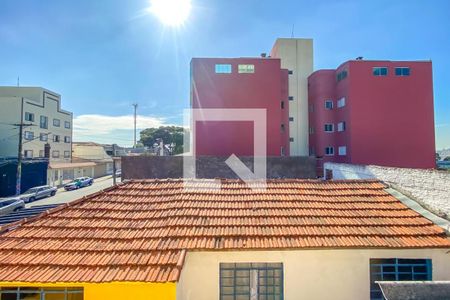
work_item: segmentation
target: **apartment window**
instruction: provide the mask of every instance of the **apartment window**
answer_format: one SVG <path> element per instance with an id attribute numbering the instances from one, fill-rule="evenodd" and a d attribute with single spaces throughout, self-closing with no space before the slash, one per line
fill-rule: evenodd
<path id="1" fill-rule="evenodd" d="M 280 300 L 284 298 L 283 285 L 283 263 L 220 263 L 220 300 L 259 299 L 267 299 Z"/>
<path id="2" fill-rule="evenodd" d="M 60 127 L 60 120 L 58 119 L 53 119 L 53 126 L 58 127 Z"/>
<path id="3" fill-rule="evenodd" d="M 65 126 L 66 129 L 70 129 L 71 127 L 71 123 L 68 121 L 66 121 L 64 122 Z"/>
<path id="4" fill-rule="evenodd" d="M 47 140 L 48 142 L 48 134 L 46 133 L 40 133 L 40 141 L 46 142 Z"/>
<path id="5" fill-rule="evenodd" d="M 66 299 L 77 300 L 83 300 L 83 288 L 49 288 L 27 287 L 2 287 L 0 290 L 0 299 L 28 299 L 43 300 L 47 299 L 62 300 Z"/>
<path id="6" fill-rule="evenodd" d="M 289 140 L 290 142 L 294 142 L 294 138 L 292 137 L 290 137 Z"/>
<path id="7" fill-rule="evenodd" d="M 284 109 L 284 101 L 281 101 L 281 109 Z"/>
<path id="8" fill-rule="evenodd" d="M 70 143 L 71 141 L 71 140 L 70 136 L 65 136 L 64 139 L 64 143 Z"/>
<path id="9" fill-rule="evenodd" d="M 64 151 L 64 158 L 70 158 L 70 151 Z"/>
<path id="10" fill-rule="evenodd" d="M 253 73 L 255 72 L 255 68 L 253 64 L 239 64 L 238 67 L 238 73 Z"/>
<path id="11" fill-rule="evenodd" d="M 309 134 L 314 134 L 314 127 L 309 127 Z"/>
<path id="12" fill-rule="evenodd" d="M 395 75 L 398 76 L 409 76 L 410 74 L 410 68 L 408 67 L 396 67 L 395 70 Z"/>
<path id="13" fill-rule="evenodd" d="M 343 156 L 347 155 L 346 154 L 346 146 L 340 146 L 338 149 L 338 155 Z"/>
<path id="14" fill-rule="evenodd" d="M 25 121 L 34 122 L 35 118 L 34 117 L 34 113 L 26 112 L 25 113 Z"/>
<path id="15" fill-rule="evenodd" d="M 386 67 L 374 67 L 373 70 L 373 75 L 376 76 L 387 76 L 388 74 L 388 68 Z"/>
<path id="16" fill-rule="evenodd" d="M 24 150 L 24 157 L 27 158 L 33 158 L 33 150 Z"/>
<path id="17" fill-rule="evenodd" d="M 284 133 L 285 131 L 285 125 L 283 124 L 281 124 L 281 132 Z"/>
<path id="18" fill-rule="evenodd" d="M 58 150 L 54 150 L 53 152 L 52 150 L 52 157 L 55 158 L 59 158 L 60 156 L 60 152 Z"/>
<path id="19" fill-rule="evenodd" d="M 289 121 L 293 122 L 294 121 L 294 117 L 289 117 Z"/>
<path id="20" fill-rule="evenodd" d="M 329 110 L 332 110 L 333 108 L 333 101 L 331 100 L 325 100 L 325 108 Z"/>
<path id="21" fill-rule="evenodd" d="M 215 67 L 215 73 L 220 73 L 224 74 L 225 73 L 227 74 L 232 73 L 232 65 L 230 64 L 216 64 Z"/>
<path id="22" fill-rule="evenodd" d="M 34 138 L 34 133 L 30 131 L 25 131 L 24 134 L 24 139 L 27 140 L 33 140 Z"/>
<path id="23" fill-rule="evenodd" d="M 324 131 L 327 132 L 333 132 L 334 130 L 334 124 L 328 123 L 324 125 Z"/>
<path id="24" fill-rule="evenodd" d="M 334 147 L 329 146 L 325 148 L 325 155 L 329 156 L 333 156 L 334 154 Z"/>
<path id="25" fill-rule="evenodd" d="M 390 258 L 386 259 L 370 259 L 370 300 L 384 300 L 380 287 L 375 281 L 428 281 L 432 280 L 432 259 L 407 259 Z"/>
<path id="26" fill-rule="evenodd" d="M 293 101 L 294 99 L 294 97 L 293 96 L 289 96 L 288 99 L 289 101 Z"/>
<path id="27" fill-rule="evenodd" d="M 344 71 L 339 72 L 336 77 L 337 81 L 338 82 L 339 82 L 344 79 L 348 76 L 348 74 L 347 70 L 342 70 Z"/>
<path id="28" fill-rule="evenodd" d="M 48 129 L 48 117 L 44 116 L 40 116 L 40 128 L 44 129 Z"/>
<path id="29" fill-rule="evenodd" d="M 293 74 L 293 71 L 292 70 L 288 70 L 288 74 L 291 75 Z"/>
<path id="30" fill-rule="evenodd" d="M 337 107 L 340 108 L 344 107 L 346 105 L 346 101 L 345 97 L 340 98 L 337 102 Z"/>
<path id="31" fill-rule="evenodd" d="M 342 132 L 346 130 L 346 122 L 339 122 L 337 127 L 338 132 Z"/>
<path id="32" fill-rule="evenodd" d="M 58 135 L 53 135 L 53 142 L 60 142 L 60 136 Z"/>

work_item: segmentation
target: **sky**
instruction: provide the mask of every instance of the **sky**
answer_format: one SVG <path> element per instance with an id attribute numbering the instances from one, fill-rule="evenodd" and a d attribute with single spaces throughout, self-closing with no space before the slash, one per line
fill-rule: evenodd
<path id="1" fill-rule="evenodd" d="M 343 1 L 335 0 L 314 1 L 294 0 L 192 0 L 192 10 L 186 22 L 180 27 L 167 27 L 148 11 L 150 0 L 0 0 L 0 85 L 16 85 L 19 76 L 21 86 L 42 86 L 62 95 L 62 108 L 74 112 L 74 141 L 91 141 L 129 146 L 133 143 L 133 102 L 138 103 L 138 128 L 177 124 L 181 125 L 183 109 L 189 107 L 189 64 L 192 57 L 227 57 L 258 56 L 263 52 L 269 52 L 277 37 L 299 37 L 314 38 L 314 69 L 335 68 L 343 62 L 361 56 L 368 59 L 409 60 L 433 60 L 436 137 L 436 149 L 450 148 L 450 0 Z"/>

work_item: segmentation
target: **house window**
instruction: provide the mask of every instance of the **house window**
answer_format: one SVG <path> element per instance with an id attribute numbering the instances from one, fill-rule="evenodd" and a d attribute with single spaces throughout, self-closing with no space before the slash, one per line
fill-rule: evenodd
<path id="1" fill-rule="evenodd" d="M 294 138 L 292 137 L 290 137 L 289 140 L 290 142 L 294 142 Z"/>
<path id="2" fill-rule="evenodd" d="M 60 127 L 60 120 L 58 119 L 53 119 L 53 126 L 58 127 Z"/>
<path id="3" fill-rule="evenodd" d="M 40 128 L 47 129 L 48 129 L 48 117 L 44 116 L 40 116 Z"/>
<path id="4" fill-rule="evenodd" d="M 370 300 L 380 300 L 384 299 L 380 287 L 375 281 L 427 281 L 432 280 L 432 259 L 406 259 L 390 258 L 388 259 L 370 259 Z"/>
<path id="5" fill-rule="evenodd" d="M 331 100 L 325 100 L 325 108 L 329 110 L 333 109 L 333 101 Z"/>
<path id="6" fill-rule="evenodd" d="M 53 135 L 53 142 L 60 142 L 60 136 L 58 135 Z"/>
<path id="7" fill-rule="evenodd" d="M 408 67 L 396 67 L 395 70 L 395 75 L 398 76 L 409 76 L 410 74 L 410 68 Z"/>
<path id="8" fill-rule="evenodd" d="M 68 121 L 66 121 L 64 122 L 65 126 L 66 129 L 70 129 L 71 127 L 71 123 Z"/>
<path id="9" fill-rule="evenodd" d="M 374 67 L 373 70 L 373 75 L 376 76 L 387 76 L 388 74 L 388 68 L 386 67 Z"/>
<path id="10" fill-rule="evenodd" d="M 49 288 L 27 287 L 2 287 L 0 290 L 0 299 L 28 299 L 43 300 L 47 299 L 62 300 L 66 299 L 77 300 L 83 300 L 83 288 Z"/>
<path id="11" fill-rule="evenodd" d="M 284 109 L 284 101 L 281 101 L 281 109 Z"/>
<path id="12" fill-rule="evenodd" d="M 294 117 L 289 117 L 289 121 L 293 122 L 294 121 Z"/>
<path id="13" fill-rule="evenodd" d="M 60 154 L 58 150 L 54 150 L 53 152 L 52 150 L 52 157 L 55 158 L 59 158 Z"/>
<path id="14" fill-rule="evenodd" d="M 288 70 L 288 74 L 291 75 L 293 74 L 293 70 Z"/>
<path id="15" fill-rule="evenodd" d="M 346 146 L 340 146 L 338 149 L 338 155 L 341 156 L 345 156 L 346 154 Z"/>
<path id="16" fill-rule="evenodd" d="M 334 124 L 333 124 L 328 123 L 324 125 L 324 131 L 327 132 L 333 132 L 334 130 Z"/>
<path id="17" fill-rule="evenodd" d="M 283 283 L 283 263 L 220 263 L 220 300 L 259 299 L 273 299 L 280 300 L 284 298 Z"/>
<path id="18" fill-rule="evenodd" d="M 238 73 L 253 73 L 255 72 L 255 68 L 253 64 L 239 64 L 238 67 Z"/>
<path id="19" fill-rule="evenodd" d="M 34 138 L 34 133 L 30 131 L 25 131 L 24 134 L 24 139 L 27 140 L 33 140 Z"/>
<path id="20" fill-rule="evenodd" d="M 232 73 L 232 65 L 230 64 L 216 64 L 215 67 L 215 73 L 223 74 L 225 73 L 227 74 Z"/>
<path id="21" fill-rule="evenodd" d="M 337 107 L 340 108 L 344 107 L 346 104 L 346 99 L 347 98 L 344 97 L 340 98 L 337 102 Z"/>
<path id="22" fill-rule="evenodd" d="M 338 132 L 342 132 L 346 130 L 346 122 L 339 122 L 338 125 L 338 129 L 337 127 Z"/>
<path id="23" fill-rule="evenodd" d="M 289 101 L 293 101 L 294 99 L 294 97 L 293 96 L 289 96 L 288 99 Z"/>
<path id="24" fill-rule="evenodd" d="M 71 140 L 70 136 L 65 136 L 64 139 L 64 143 L 70 143 L 71 141 Z"/>
<path id="25" fill-rule="evenodd" d="M 334 154 L 334 147 L 329 146 L 325 148 L 325 155 L 329 156 L 333 156 Z"/>
<path id="26" fill-rule="evenodd" d="M 347 70 L 342 70 L 344 71 L 339 72 L 336 77 L 337 81 L 338 82 L 339 82 L 344 79 L 348 76 L 348 74 Z"/>
<path id="27" fill-rule="evenodd" d="M 35 118 L 34 117 L 34 113 L 26 112 L 25 113 L 25 121 L 34 122 Z"/>
<path id="28" fill-rule="evenodd" d="M 33 158 L 33 150 L 24 150 L 24 157 L 27 158 Z"/>
<path id="29" fill-rule="evenodd" d="M 44 141 L 44 142 L 48 141 L 48 134 L 46 133 L 40 133 L 40 141 Z"/>
<path id="30" fill-rule="evenodd" d="M 70 151 L 64 151 L 64 158 L 70 158 Z"/>
<path id="31" fill-rule="evenodd" d="M 41 158 L 45 157 L 45 151 L 43 150 L 39 150 L 39 157 Z"/>

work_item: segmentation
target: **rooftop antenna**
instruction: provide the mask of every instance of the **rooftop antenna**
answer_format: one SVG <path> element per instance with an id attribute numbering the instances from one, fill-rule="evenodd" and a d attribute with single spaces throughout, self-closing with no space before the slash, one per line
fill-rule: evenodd
<path id="1" fill-rule="evenodd" d="M 137 110 L 138 104 L 137 103 L 133 103 L 132 106 L 134 106 L 134 148 L 136 148 L 136 126 L 137 114 Z"/>
<path id="2" fill-rule="evenodd" d="M 293 24 L 292 27 L 291 38 L 294 38 L 294 32 L 295 24 Z"/>

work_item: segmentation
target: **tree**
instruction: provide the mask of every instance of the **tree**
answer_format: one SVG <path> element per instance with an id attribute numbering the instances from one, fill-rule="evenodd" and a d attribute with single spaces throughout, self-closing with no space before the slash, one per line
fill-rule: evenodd
<path id="1" fill-rule="evenodd" d="M 146 146 L 151 147 L 161 139 L 163 140 L 164 144 L 169 144 L 174 143 L 175 145 L 173 153 L 174 155 L 183 153 L 183 144 L 184 128 L 179 126 L 162 126 L 158 128 L 149 128 L 145 129 L 140 132 L 140 142 Z"/>
<path id="2" fill-rule="evenodd" d="M 440 161 L 441 159 L 440 154 L 438 153 L 436 153 L 435 159 L 437 160 L 435 161 Z"/>
<path id="3" fill-rule="evenodd" d="M 445 161 L 450 161 L 450 156 L 448 156 L 443 159 Z"/>

